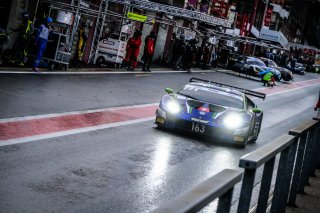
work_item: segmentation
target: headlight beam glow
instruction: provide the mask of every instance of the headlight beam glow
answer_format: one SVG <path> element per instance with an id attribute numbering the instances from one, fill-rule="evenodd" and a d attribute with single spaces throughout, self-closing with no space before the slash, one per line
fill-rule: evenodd
<path id="1" fill-rule="evenodd" d="M 227 128 L 231 129 L 235 129 L 241 126 L 242 122 L 243 122 L 242 118 L 239 114 L 233 113 L 228 115 L 224 118 L 223 122 Z"/>
<path id="2" fill-rule="evenodd" d="M 176 114 L 179 112 L 180 112 L 180 106 L 177 102 L 173 100 L 169 100 L 166 105 L 166 108 L 169 113 Z"/>

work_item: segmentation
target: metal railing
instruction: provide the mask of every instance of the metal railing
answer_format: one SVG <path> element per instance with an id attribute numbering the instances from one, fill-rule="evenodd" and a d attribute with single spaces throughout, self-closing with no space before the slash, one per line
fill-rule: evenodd
<path id="1" fill-rule="evenodd" d="M 315 174 L 315 170 L 320 167 L 320 158 L 318 154 L 320 150 L 319 123 L 320 125 L 320 115 L 290 130 L 288 135 L 284 135 L 254 151 L 240 158 L 239 167 L 244 168 L 244 172 L 232 169 L 226 169 L 205 181 L 193 187 L 188 191 L 180 195 L 172 200 L 166 205 L 155 210 L 156 213 L 169 213 L 196 212 L 207 206 L 211 202 L 218 198 L 217 212 L 230 212 L 234 186 L 242 180 L 242 184 L 237 209 L 237 213 L 245 213 L 249 212 L 257 169 L 263 168 L 258 199 L 255 211 L 257 213 L 265 213 L 268 208 L 271 213 L 278 213 L 285 212 L 286 205 L 295 205 L 296 197 L 297 193 L 303 193 L 310 176 Z M 272 178 L 275 178 L 275 183 L 271 191 Z M 276 162 L 278 162 L 278 167 L 275 173 L 274 167 Z"/>

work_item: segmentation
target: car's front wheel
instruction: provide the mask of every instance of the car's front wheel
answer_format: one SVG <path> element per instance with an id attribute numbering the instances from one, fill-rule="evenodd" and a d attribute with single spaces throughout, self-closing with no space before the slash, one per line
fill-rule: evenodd
<path id="1" fill-rule="evenodd" d="M 255 143 L 258 138 L 261 128 L 263 116 L 263 114 L 261 114 L 261 117 L 259 125 L 257 129 L 257 132 L 252 139 L 251 142 Z"/>
<path id="2" fill-rule="evenodd" d="M 255 76 L 255 72 L 253 67 L 250 67 L 248 71 L 248 74 L 251 76 Z"/>
<path id="3" fill-rule="evenodd" d="M 243 143 L 239 144 L 237 144 L 237 148 L 238 147 L 242 149 L 244 149 L 248 143 L 248 138 L 246 138 Z"/>

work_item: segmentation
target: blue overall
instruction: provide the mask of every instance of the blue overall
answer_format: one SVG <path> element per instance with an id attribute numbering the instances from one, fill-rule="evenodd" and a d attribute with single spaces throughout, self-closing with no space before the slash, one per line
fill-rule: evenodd
<path id="1" fill-rule="evenodd" d="M 39 66 L 40 61 L 43 55 L 46 48 L 46 45 L 48 40 L 49 34 L 48 29 L 45 25 L 41 25 L 38 29 L 35 41 L 37 45 L 37 51 L 36 58 L 34 62 L 34 68 L 38 68 Z"/>

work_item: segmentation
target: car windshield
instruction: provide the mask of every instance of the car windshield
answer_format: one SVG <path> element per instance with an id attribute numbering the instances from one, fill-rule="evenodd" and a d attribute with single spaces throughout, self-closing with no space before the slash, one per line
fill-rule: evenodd
<path id="1" fill-rule="evenodd" d="M 277 67 L 279 66 L 272 60 L 268 60 L 268 66 L 272 66 Z"/>
<path id="2" fill-rule="evenodd" d="M 258 59 L 249 59 L 248 61 L 247 59 L 247 64 L 252 65 L 256 65 L 265 67 L 266 65 L 263 63 L 264 62 Z"/>
<path id="3" fill-rule="evenodd" d="M 220 90 L 216 88 L 209 85 L 204 86 L 202 85 L 196 85 L 188 84 L 178 91 L 177 94 L 183 95 L 185 96 L 215 105 L 219 105 L 233 108 L 242 109 L 244 108 L 244 105 L 243 96 L 235 94 L 230 93 L 226 91 Z"/>

